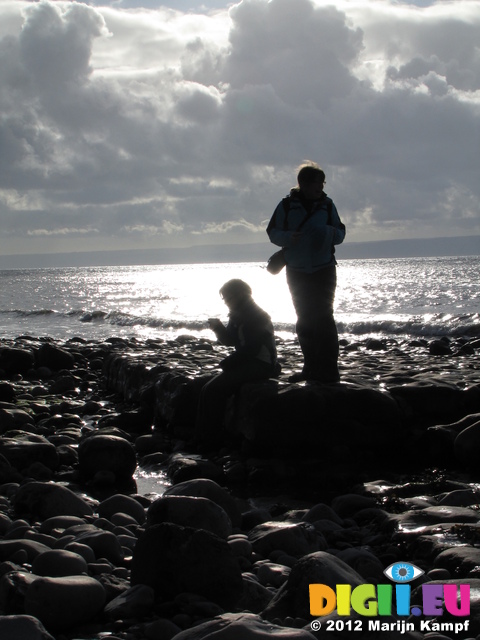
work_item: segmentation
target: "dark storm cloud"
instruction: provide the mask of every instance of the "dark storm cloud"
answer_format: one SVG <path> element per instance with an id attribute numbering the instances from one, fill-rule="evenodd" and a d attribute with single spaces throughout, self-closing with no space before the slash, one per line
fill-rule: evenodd
<path id="1" fill-rule="evenodd" d="M 157 246 L 188 243 L 204 234 L 208 241 L 264 240 L 264 224 L 278 200 L 293 186 L 295 166 L 306 157 L 319 161 L 327 171 L 327 190 L 334 198 L 348 226 L 350 240 L 479 233 L 479 185 L 478 176 L 480 96 L 480 4 L 476 1 L 435 4 L 425 9 L 395 3 L 363 1 L 332 5 L 304 0 L 243 0 L 228 11 L 189 13 L 158 7 L 91 6 L 72 2 L 4 2 L 0 7 L 0 211 L 2 234 L 1 253 L 51 250 L 45 239 L 57 238 L 58 250 L 104 247 Z"/>

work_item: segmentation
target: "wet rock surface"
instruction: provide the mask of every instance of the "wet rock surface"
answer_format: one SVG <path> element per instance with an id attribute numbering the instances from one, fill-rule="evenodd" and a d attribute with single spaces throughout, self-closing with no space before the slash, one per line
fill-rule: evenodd
<path id="1" fill-rule="evenodd" d="M 421 603 L 421 584 L 471 584 L 471 609 L 469 629 L 432 628 L 438 638 L 480 638 L 479 559 L 480 526 L 478 477 L 480 406 L 479 343 L 478 339 L 341 342 L 341 384 L 328 386 L 288 383 L 287 377 L 301 362 L 295 341 L 278 342 L 283 372 L 279 379 L 243 387 L 227 408 L 225 437 L 215 450 L 199 453 L 189 446 L 200 387 L 216 370 L 227 349 L 188 335 L 170 341 L 113 339 L 100 343 L 74 339 L 64 343 L 24 336 L 0 343 L 0 637 L 66 640 L 144 640 L 277 637 L 294 639 L 324 637 L 327 620 L 332 627 L 328 637 L 347 636 L 343 619 L 334 612 L 322 619 L 323 632 L 311 627 L 308 584 L 386 584 L 385 569 L 394 562 L 411 562 L 425 573 L 412 587 L 412 606 Z M 369 629 L 365 617 L 354 638 L 399 638 L 398 617 L 390 616 L 390 631 Z M 434 638 L 411 617 L 417 626 L 400 634 L 407 638 Z M 446 614 L 435 619 L 439 623 L 459 622 Z"/>

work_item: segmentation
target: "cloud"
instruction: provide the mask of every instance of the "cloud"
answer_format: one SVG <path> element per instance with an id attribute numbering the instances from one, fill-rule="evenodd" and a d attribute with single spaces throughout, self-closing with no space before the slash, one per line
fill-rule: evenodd
<path id="1" fill-rule="evenodd" d="M 205 236 L 205 242 L 265 241 L 264 225 L 280 198 L 294 185 L 295 167 L 306 157 L 320 162 L 327 172 L 327 191 L 335 200 L 352 240 L 480 234 L 479 134 L 480 100 L 480 1 L 437 2 L 425 8 L 383 0 L 344 0 L 332 5 L 319 0 L 243 0 L 229 9 L 186 13 L 173 9 L 69 2 L 6 0 L 0 5 L 0 214 L 2 226 L 1 253 L 52 250 L 46 239 L 58 237 L 56 250 L 81 250 L 88 237 L 89 249 L 116 248 L 187 245 Z"/>

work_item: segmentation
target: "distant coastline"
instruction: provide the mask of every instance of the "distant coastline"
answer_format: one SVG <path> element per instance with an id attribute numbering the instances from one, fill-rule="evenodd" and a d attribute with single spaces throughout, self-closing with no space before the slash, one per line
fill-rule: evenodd
<path id="1" fill-rule="evenodd" d="M 40 254 L 6 255 L 0 256 L 0 269 L 103 266 L 119 266 L 234 262 L 257 262 L 265 261 L 274 249 L 273 245 L 266 243 L 211 245 L 200 245 L 191 247 L 138 250 L 108 250 L 102 251 Z M 340 260 L 345 259 L 429 257 L 463 256 L 480 255 L 480 235 L 470 236 L 391 240 L 363 242 L 347 242 L 338 248 L 336 257 Z"/>

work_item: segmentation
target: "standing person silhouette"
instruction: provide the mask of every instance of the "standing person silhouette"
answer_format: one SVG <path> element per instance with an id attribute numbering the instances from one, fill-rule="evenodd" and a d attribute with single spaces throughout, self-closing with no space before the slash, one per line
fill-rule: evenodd
<path id="1" fill-rule="evenodd" d="M 345 237 L 345 228 L 332 201 L 324 192 L 325 174 L 318 164 L 307 161 L 298 168 L 297 178 L 298 186 L 292 189 L 289 195 L 279 203 L 266 230 L 271 242 L 285 249 L 286 272 L 287 280 L 297 317 L 296 330 L 304 358 L 303 369 L 289 377 L 290 381 L 308 380 L 324 383 L 334 383 L 339 381 L 338 360 L 338 335 L 333 313 L 336 284 L 336 263 L 333 246 L 342 243 Z"/>

